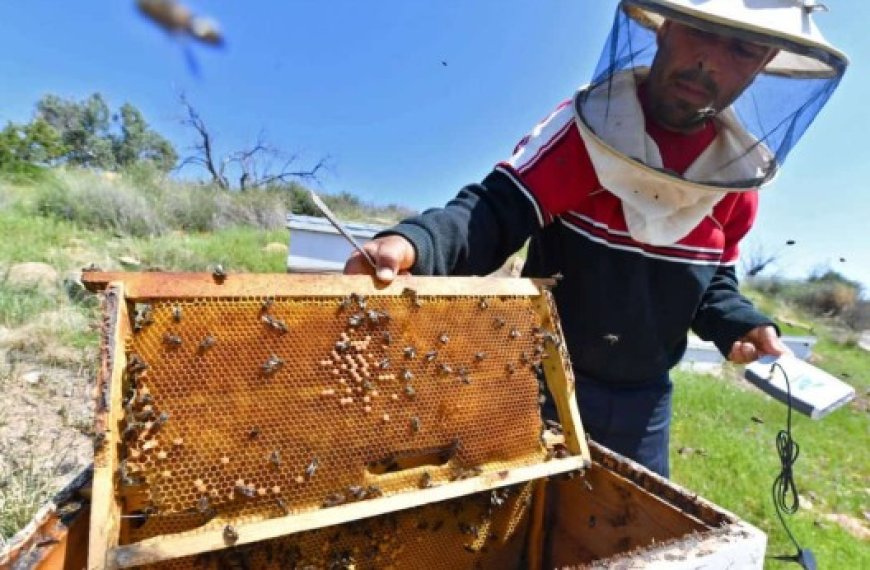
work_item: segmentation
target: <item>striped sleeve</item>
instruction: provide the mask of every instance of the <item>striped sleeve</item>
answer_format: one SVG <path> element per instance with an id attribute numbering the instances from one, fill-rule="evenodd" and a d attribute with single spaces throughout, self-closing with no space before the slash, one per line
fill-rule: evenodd
<path id="1" fill-rule="evenodd" d="M 508 177 L 533 205 L 539 224 L 543 227 L 552 222 L 553 218 L 571 209 L 584 194 L 600 186 L 590 160 L 576 126 L 573 106 L 570 100 L 558 106 L 555 111 L 539 124 L 519 142 L 509 160 L 499 163 L 495 169 Z"/>

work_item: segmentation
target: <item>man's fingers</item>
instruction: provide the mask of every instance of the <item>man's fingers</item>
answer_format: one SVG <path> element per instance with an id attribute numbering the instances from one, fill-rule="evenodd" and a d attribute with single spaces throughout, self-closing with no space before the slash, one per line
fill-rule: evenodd
<path id="1" fill-rule="evenodd" d="M 359 252 L 354 252 L 346 263 L 344 273 L 349 274 L 363 274 L 374 275 L 382 281 L 389 282 L 393 280 L 397 274 L 406 273 L 413 265 L 415 261 L 415 250 L 408 240 L 398 235 L 393 235 L 376 239 L 367 243 L 363 246 L 375 262 L 377 267 L 373 268 Z"/>
<path id="2" fill-rule="evenodd" d="M 752 343 L 740 341 L 735 341 L 728 356 L 728 360 L 738 364 L 744 364 L 752 362 L 758 358 L 758 352 L 756 348 Z"/>

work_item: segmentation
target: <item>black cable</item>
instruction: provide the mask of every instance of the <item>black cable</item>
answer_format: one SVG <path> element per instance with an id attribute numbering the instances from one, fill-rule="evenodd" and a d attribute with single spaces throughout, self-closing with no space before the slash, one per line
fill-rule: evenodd
<path id="1" fill-rule="evenodd" d="M 793 438 L 791 433 L 792 423 L 792 402 L 789 378 L 784 368 L 777 362 L 773 362 L 770 373 L 771 379 L 776 368 L 782 372 L 785 380 L 787 391 L 787 424 L 785 430 L 780 430 L 776 437 L 776 446 L 781 465 L 780 473 L 775 479 L 771 489 L 773 502 L 778 517 L 789 538 L 797 550 L 796 555 L 785 555 L 773 556 L 774 559 L 798 563 L 806 570 L 816 570 L 816 563 L 812 550 L 802 548 L 787 525 L 783 513 L 794 515 L 799 510 L 799 495 L 793 476 L 794 465 L 798 458 L 800 449 L 799 445 Z"/>

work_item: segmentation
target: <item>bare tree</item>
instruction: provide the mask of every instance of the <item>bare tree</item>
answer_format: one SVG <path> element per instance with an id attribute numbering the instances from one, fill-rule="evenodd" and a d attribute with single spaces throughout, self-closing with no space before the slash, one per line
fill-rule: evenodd
<path id="1" fill-rule="evenodd" d="M 214 147 L 214 136 L 196 109 L 182 93 L 179 100 L 186 111 L 181 123 L 195 131 L 196 141 L 191 149 L 194 153 L 180 161 L 178 169 L 191 165 L 199 166 L 208 172 L 214 184 L 224 189 L 231 189 L 230 172 L 238 176 L 238 188 L 242 190 L 265 187 L 270 185 L 284 183 L 292 179 L 305 180 L 317 180 L 318 173 L 326 166 L 327 158 L 321 158 L 311 168 L 298 170 L 291 168 L 298 159 L 298 155 L 285 156 L 281 151 L 266 141 L 263 132 L 259 133 L 254 144 L 249 147 L 218 157 Z M 281 166 L 275 168 L 276 163 Z"/>

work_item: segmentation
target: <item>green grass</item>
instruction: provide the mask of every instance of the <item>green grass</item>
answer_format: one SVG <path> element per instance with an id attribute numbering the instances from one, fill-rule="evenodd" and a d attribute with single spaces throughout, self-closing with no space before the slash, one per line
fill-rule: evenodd
<path id="1" fill-rule="evenodd" d="M 12 287 L 0 280 L 0 325 L 10 328 L 19 326 L 33 319 L 36 315 L 57 305 L 57 301 L 35 290 Z"/>
<path id="2" fill-rule="evenodd" d="M 771 499 L 771 486 L 780 469 L 775 444 L 776 433 L 785 427 L 786 407 L 753 388 L 714 377 L 676 372 L 675 379 L 674 419 L 671 447 L 672 479 L 759 527 L 768 534 L 768 554 L 792 554 L 793 549 L 776 516 Z M 866 412 L 846 407 L 819 421 L 814 421 L 798 414 L 793 415 L 792 435 L 800 446 L 800 455 L 794 470 L 799 493 L 806 498 L 811 493 L 817 498 L 812 511 L 801 510 L 786 521 L 803 546 L 813 548 L 822 568 L 870 568 L 870 548 L 835 524 L 824 520 L 821 513 L 847 514 L 862 520 L 867 503 L 867 488 L 870 484 L 870 456 L 867 452 L 867 437 L 870 421 Z M 865 371 L 870 369 L 870 358 L 865 356 L 850 363 Z M 695 453 L 679 454 L 680 448 L 693 448 Z M 763 424 L 752 421 L 753 416 L 764 420 Z M 767 566 L 773 568 L 780 566 L 771 560 Z"/>

